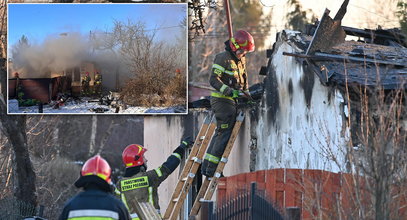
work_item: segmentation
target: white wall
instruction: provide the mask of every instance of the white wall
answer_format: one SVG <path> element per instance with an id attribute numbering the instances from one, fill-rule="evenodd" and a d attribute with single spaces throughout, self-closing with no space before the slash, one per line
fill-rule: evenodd
<path id="1" fill-rule="evenodd" d="M 344 152 L 346 148 L 347 133 L 347 129 L 343 130 L 343 125 L 342 116 L 344 112 L 343 99 L 341 94 L 337 91 L 333 90 L 329 101 L 329 87 L 326 87 L 321 84 L 318 77 L 314 73 L 314 83 L 306 82 L 312 91 L 311 95 L 310 106 L 307 107 L 303 86 L 301 83 L 305 75 L 302 65 L 292 57 L 282 55 L 283 52 L 303 52 L 299 49 L 287 42 L 280 36 L 273 57 L 271 64 L 275 71 L 275 83 L 277 86 L 278 94 L 265 94 L 262 101 L 262 108 L 260 112 L 258 126 L 256 127 L 258 151 L 256 161 L 256 170 L 280 168 L 321 169 L 336 172 L 344 168 Z M 278 97 L 278 102 L 272 106 L 266 102 L 267 96 Z M 271 108 L 277 108 L 274 124 L 270 114 Z M 292 93 L 289 92 L 289 81 L 292 80 Z M 332 162 L 333 157 L 338 160 L 339 165 Z M 270 69 L 268 77 L 274 73 Z M 294 32 L 288 32 L 294 35 Z"/>
<path id="2" fill-rule="evenodd" d="M 148 161 L 148 169 L 154 169 L 161 166 L 172 153 L 175 148 L 179 146 L 182 135 L 183 129 L 181 125 L 181 121 L 180 116 L 157 116 L 153 117 L 144 117 L 144 145 L 148 150 L 145 155 Z M 161 185 L 158 192 L 161 212 L 164 213 L 176 184 L 178 179 L 177 176 L 179 172 L 179 168 L 177 168 Z"/>

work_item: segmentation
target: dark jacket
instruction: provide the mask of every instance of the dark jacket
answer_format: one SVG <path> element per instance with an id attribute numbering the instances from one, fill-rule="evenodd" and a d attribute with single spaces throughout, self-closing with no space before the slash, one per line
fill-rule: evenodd
<path id="1" fill-rule="evenodd" d="M 211 86 L 220 92 L 212 93 L 212 96 L 223 98 L 228 95 L 224 93 L 226 93 L 228 89 L 224 89 L 228 87 L 235 90 L 241 90 L 246 91 L 248 88 L 248 80 L 246 70 L 246 61 L 244 56 L 239 60 L 231 50 L 229 46 L 229 41 L 225 42 L 226 46 L 225 51 L 220 53 L 216 55 L 212 69 L 209 82 Z"/>
<path id="2" fill-rule="evenodd" d="M 84 188 L 84 191 L 78 194 L 66 203 L 62 212 L 59 218 L 60 220 L 71 219 L 107 219 L 130 220 L 130 216 L 123 202 L 114 197 L 111 192 L 112 192 L 111 188 L 107 182 L 96 176 L 85 176 L 79 178 L 79 180 L 75 182 L 75 186 L 79 188 Z"/>
<path id="3" fill-rule="evenodd" d="M 123 178 L 119 180 L 117 185 L 118 189 L 121 193 L 121 197 L 123 202 L 125 202 L 129 210 L 132 215 L 136 213 L 136 202 L 150 202 L 159 211 L 160 208 L 159 203 L 159 199 L 157 191 L 159 186 L 178 166 L 184 154 L 185 149 L 180 145 L 179 147 L 175 149 L 172 155 L 159 167 L 153 170 L 146 171 L 146 167 L 141 166 L 126 168 L 126 172 Z"/>

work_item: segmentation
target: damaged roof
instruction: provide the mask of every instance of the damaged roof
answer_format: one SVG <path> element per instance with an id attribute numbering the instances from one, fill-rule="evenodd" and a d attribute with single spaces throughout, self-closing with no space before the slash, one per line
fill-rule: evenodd
<path id="1" fill-rule="evenodd" d="M 378 86 L 379 85 L 386 89 L 407 88 L 407 37 L 396 29 L 384 30 L 380 28 L 376 30 L 364 29 L 359 29 L 341 26 L 341 21 L 335 19 L 339 17 L 341 20 L 343 16 L 339 16 L 340 10 L 334 20 L 329 17 L 329 10 L 326 10 L 323 16 L 317 25 L 308 25 L 306 33 L 299 33 L 295 36 L 287 34 L 287 39 L 305 52 L 303 53 L 283 53 L 284 55 L 293 56 L 309 64 L 313 67 L 314 71 L 319 77 L 322 83 L 327 84 L 345 85 L 347 83 L 351 85 Z M 358 40 L 344 41 L 347 35 L 357 36 Z M 346 8 L 346 4 L 342 6 Z"/>

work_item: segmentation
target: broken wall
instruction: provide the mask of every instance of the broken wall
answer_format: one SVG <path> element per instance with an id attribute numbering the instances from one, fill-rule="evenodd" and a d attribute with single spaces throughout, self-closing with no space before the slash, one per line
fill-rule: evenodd
<path id="1" fill-rule="evenodd" d="M 310 68 L 305 67 L 294 58 L 282 55 L 283 52 L 304 52 L 289 39 L 299 37 L 299 32 L 284 31 L 279 34 L 269 66 L 265 86 L 265 92 L 259 112 L 258 126 L 256 127 L 257 143 L 257 155 L 255 165 L 256 170 L 279 168 L 320 169 L 334 172 L 343 171 L 345 163 L 346 146 L 348 138 L 348 130 L 344 124 L 344 116 L 347 112 L 343 97 L 339 91 L 331 87 L 326 87 L 322 85 L 318 78 Z"/>

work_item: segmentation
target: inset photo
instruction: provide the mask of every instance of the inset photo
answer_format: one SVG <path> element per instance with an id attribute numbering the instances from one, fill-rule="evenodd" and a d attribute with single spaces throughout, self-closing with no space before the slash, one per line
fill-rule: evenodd
<path id="1" fill-rule="evenodd" d="M 187 4 L 8 4 L 8 114 L 15 114 L 181 114 L 187 114 Z"/>

